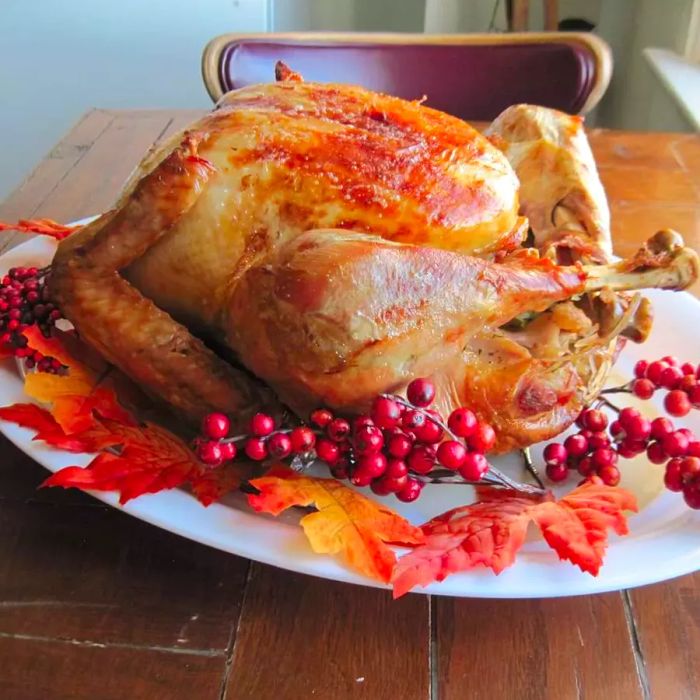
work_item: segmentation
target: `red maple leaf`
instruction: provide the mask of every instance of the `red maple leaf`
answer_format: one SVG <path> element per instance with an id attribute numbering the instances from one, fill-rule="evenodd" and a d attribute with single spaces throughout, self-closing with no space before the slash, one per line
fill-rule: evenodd
<path id="1" fill-rule="evenodd" d="M 70 466 L 60 470 L 45 480 L 42 486 L 60 486 L 105 491 L 119 491 L 121 504 L 146 493 L 154 493 L 184 484 L 189 478 L 202 470 L 202 466 L 185 443 L 168 431 L 154 424 L 148 423 L 142 426 L 130 426 L 106 419 L 97 419 L 95 426 L 78 437 L 93 448 L 120 447 L 119 452 L 103 452 L 97 455 L 87 467 Z"/>
<path id="2" fill-rule="evenodd" d="M 426 541 L 397 562 L 392 577 L 395 598 L 401 596 L 416 586 L 425 586 L 434 581 L 440 581 L 455 572 L 468 570 L 480 565 L 490 568 L 497 574 L 514 562 L 517 552 L 523 544 L 529 522 L 533 521 L 539 526 L 544 538 L 562 559 L 567 559 L 592 575 L 597 575 L 607 544 L 608 528 L 625 535 L 627 528 L 624 510 L 636 511 L 635 497 L 624 489 L 587 482 L 557 502 L 549 495 L 533 499 L 516 492 L 491 489 L 492 495 L 482 489 L 480 502 L 454 509 L 435 518 L 422 527 Z"/>

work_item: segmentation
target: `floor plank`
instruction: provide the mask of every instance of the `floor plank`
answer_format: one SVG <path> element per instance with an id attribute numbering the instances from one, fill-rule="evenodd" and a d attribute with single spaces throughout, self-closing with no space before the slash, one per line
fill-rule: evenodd
<path id="1" fill-rule="evenodd" d="M 667 583 L 641 588 L 628 592 L 634 617 L 641 655 L 649 681 L 650 696 L 656 700 L 696 700 L 700 691 L 700 671 L 697 658 L 700 647 L 700 572 Z"/>
<path id="2" fill-rule="evenodd" d="M 565 700 L 583 698 L 587 700 L 633 700 L 642 696 L 620 593 L 585 597 L 543 600 L 495 600 L 437 599 L 436 616 L 438 697 L 442 700 L 511 700 Z"/>
<path id="3" fill-rule="evenodd" d="M 184 654 L 152 650 L 121 648 L 107 648 L 41 640 L 10 638 L 0 635 L 0 697 L 6 700 L 125 700 L 217 700 L 225 661 L 223 656 Z"/>
<path id="4" fill-rule="evenodd" d="M 67 639 L 104 644 L 116 643 L 190 649 L 225 651 L 239 617 L 240 604 L 249 565 L 247 561 L 187 540 L 139 521 L 115 509 L 2 501 L 0 512 L 0 633 Z"/>
<path id="5" fill-rule="evenodd" d="M 392 602 L 390 592 L 353 586 L 284 572 L 265 566 L 253 565 L 253 573 L 247 590 L 227 686 L 226 700 L 267 699 L 302 700 L 314 698 L 426 700 L 429 690 L 428 650 L 429 633 L 427 596 L 414 595 Z"/>

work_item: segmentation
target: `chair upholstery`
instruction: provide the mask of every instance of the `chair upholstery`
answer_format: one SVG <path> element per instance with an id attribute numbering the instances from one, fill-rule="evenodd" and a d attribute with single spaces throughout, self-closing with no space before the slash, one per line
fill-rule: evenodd
<path id="1" fill-rule="evenodd" d="M 465 119 L 490 120 L 511 104 L 529 102 L 576 113 L 589 111 L 603 94 L 609 81 L 611 65 L 609 49 L 603 41 L 589 34 L 563 33 L 527 34 L 450 35 L 445 36 L 360 34 L 225 35 L 210 42 L 203 55 L 204 80 L 212 98 L 217 100 L 224 92 L 258 82 L 268 82 L 273 78 L 275 61 L 282 60 L 309 81 L 352 83 L 408 99 L 419 99 L 425 95 L 428 105 Z"/>

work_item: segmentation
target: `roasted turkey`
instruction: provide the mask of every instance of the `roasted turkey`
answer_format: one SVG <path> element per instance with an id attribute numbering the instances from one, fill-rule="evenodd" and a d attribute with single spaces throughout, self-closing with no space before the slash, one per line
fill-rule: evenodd
<path id="1" fill-rule="evenodd" d="M 431 376 L 438 385 L 442 411 L 466 404 L 496 427 L 500 451 L 546 439 L 565 429 L 601 385 L 625 336 L 642 341 L 652 320 L 647 302 L 628 291 L 647 286 L 681 289 L 698 278 L 698 258 L 673 231 L 658 232 L 632 260 L 612 262 L 608 207 L 580 119 L 537 106 L 515 105 L 496 119 L 484 137 L 465 122 L 419 104 L 345 85 L 307 83 L 281 65 L 276 83 L 248 87 L 226 94 L 214 110 L 143 161 L 115 208 L 61 243 L 52 268 L 51 293 L 81 337 L 150 392 L 193 421 L 212 410 L 225 411 L 242 424 L 256 409 L 289 408 L 300 416 L 322 404 L 349 414 L 362 410 L 380 392 L 399 392 L 415 376 Z"/>

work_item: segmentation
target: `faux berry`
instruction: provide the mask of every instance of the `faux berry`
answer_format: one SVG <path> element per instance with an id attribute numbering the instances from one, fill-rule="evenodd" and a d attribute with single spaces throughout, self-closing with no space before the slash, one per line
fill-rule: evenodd
<path id="1" fill-rule="evenodd" d="M 639 378 L 643 378 L 646 376 L 646 372 L 649 365 L 648 361 L 644 360 L 639 360 L 634 367 L 634 373 L 635 377 Z"/>
<path id="2" fill-rule="evenodd" d="M 598 475 L 606 486 L 616 486 L 620 483 L 621 475 L 619 469 L 613 465 L 608 465 L 598 469 Z"/>
<path id="3" fill-rule="evenodd" d="M 471 450 L 485 454 L 489 452 L 495 445 L 496 441 L 496 435 L 494 430 L 489 424 L 479 420 L 475 429 L 466 440 Z"/>
<path id="4" fill-rule="evenodd" d="M 396 493 L 405 488 L 408 483 L 409 477 L 405 475 L 397 477 L 391 477 L 386 474 L 374 483 L 378 483 L 390 493 Z"/>
<path id="5" fill-rule="evenodd" d="M 568 457 L 568 452 L 565 446 L 560 443 L 551 443 L 544 448 L 543 456 L 546 464 L 550 465 L 564 464 Z"/>
<path id="6" fill-rule="evenodd" d="M 385 477 L 394 478 L 402 477 L 408 475 L 408 466 L 402 459 L 390 458 L 387 462 L 386 470 L 384 474 Z"/>
<path id="7" fill-rule="evenodd" d="M 643 416 L 638 414 L 638 415 L 630 417 L 627 420 L 623 425 L 625 430 L 627 439 L 636 440 L 644 440 L 648 439 L 651 433 L 651 422 Z"/>
<path id="8" fill-rule="evenodd" d="M 286 434 L 277 432 L 270 436 L 267 442 L 267 448 L 271 457 L 275 459 L 282 459 L 288 456 L 292 451 L 292 445 L 290 437 Z"/>
<path id="9" fill-rule="evenodd" d="M 692 363 L 686 362 L 681 365 L 681 370 L 684 375 L 694 376 L 696 371 L 696 367 Z"/>
<path id="10" fill-rule="evenodd" d="M 675 356 L 669 355 L 668 355 L 661 358 L 661 361 L 671 366 L 677 366 L 680 364 L 678 360 Z"/>
<path id="11" fill-rule="evenodd" d="M 377 426 L 381 428 L 389 428 L 397 425 L 401 417 L 401 412 L 397 403 L 390 398 L 379 396 L 373 402 L 371 415 L 372 419 Z"/>
<path id="12" fill-rule="evenodd" d="M 230 422 L 227 416 L 222 413 L 210 413 L 204 417 L 201 428 L 203 435 L 211 439 L 216 440 L 226 437 L 230 428 Z"/>
<path id="13" fill-rule="evenodd" d="M 685 482 L 696 480 L 700 474 L 700 458 L 687 456 L 682 458 L 681 465 L 681 473 Z"/>
<path id="14" fill-rule="evenodd" d="M 668 460 L 668 456 L 661 443 L 656 441 L 649 444 L 646 451 L 647 453 L 647 457 L 651 463 L 659 465 L 664 463 Z"/>
<path id="15" fill-rule="evenodd" d="M 265 442 L 259 438 L 249 438 L 245 443 L 244 449 L 247 456 L 251 459 L 257 461 L 264 460 L 268 454 L 267 448 Z"/>
<path id="16" fill-rule="evenodd" d="M 700 441 L 694 440 L 690 440 L 686 454 L 693 457 L 700 457 Z"/>
<path id="17" fill-rule="evenodd" d="M 589 447 L 587 438 L 580 434 L 575 434 L 565 438 L 564 447 L 569 455 L 576 458 L 585 455 L 588 451 Z"/>
<path id="18" fill-rule="evenodd" d="M 620 424 L 619 420 L 614 420 L 610 425 L 609 431 L 614 441 L 620 441 L 626 437 L 626 432 L 622 425 Z"/>
<path id="19" fill-rule="evenodd" d="M 682 461 L 680 458 L 673 458 L 667 464 L 664 479 L 664 483 L 667 489 L 674 492 L 680 492 L 683 488 L 683 482 L 681 469 Z"/>
<path id="20" fill-rule="evenodd" d="M 264 437 L 272 433 L 275 427 L 274 421 L 272 417 L 263 413 L 256 413 L 252 418 L 250 424 L 250 432 L 257 437 Z"/>
<path id="21" fill-rule="evenodd" d="M 567 479 L 569 472 L 565 464 L 559 463 L 550 463 L 546 465 L 546 474 L 549 479 L 554 482 L 561 482 Z"/>
<path id="22" fill-rule="evenodd" d="M 222 461 L 229 461 L 234 459 L 237 453 L 237 448 L 233 442 L 219 442 L 221 453 Z"/>
<path id="23" fill-rule="evenodd" d="M 585 456 L 578 462 L 577 469 L 582 476 L 587 477 L 592 474 L 593 474 L 595 470 L 591 460 L 591 456 Z"/>
<path id="24" fill-rule="evenodd" d="M 325 409 L 317 409 L 310 414 L 310 420 L 313 424 L 322 429 L 326 427 L 333 419 L 333 414 L 329 411 Z"/>
<path id="25" fill-rule="evenodd" d="M 425 444 L 434 444 L 438 443 L 442 440 L 444 433 L 443 429 L 433 420 L 428 419 L 423 426 L 413 431 L 416 437 L 416 440 Z"/>
<path id="26" fill-rule="evenodd" d="M 609 448 L 600 448 L 591 453 L 591 461 L 595 470 L 600 471 L 603 467 L 614 466 L 617 462 L 618 456 L 616 452 Z"/>
<path id="27" fill-rule="evenodd" d="M 437 460 L 445 467 L 452 470 L 457 470 L 463 463 L 467 453 L 465 446 L 460 442 L 453 440 L 446 440 L 439 445 L 437 451 Z"/>
<path id="28" fill-rule="evenodd" d="M 659 441 L 663 439 L 667 435 L 671 434 L 675 429 L 672 421 L 665 417 L 657 417 L 651 421 L 651 430 L 650 435 L 652 439 Z"/>
<path id="29" fill-rule="evenodd" d="M 609 447 L 611 443 L 610 439 L 607 433 L 601 431 L 590 434 L 588 438 L 589 449 L 594 450 L 602 448 Z"/>
<path id="30" fill-rule="evenodd" d="M 661 386 L 671 390 L 676 388 L 683 377 L 683 374 L 679 367 L 675 366 L 668 366 L 662 371 L 659 382 Z"/>
<path id="31" fill-rule="evenodd" d="M 694 374 L 692 375 L 684 375 L 679 383 L 677 388 L 686 393 L 690 393 L 697 385 L 698 381 Z"/>
<path id="32" fill-rule="evenodd" d="M 426 414 L 424 412 L 411 409 L 407 409 L 401 416 L 401 424 L 403 428 L 410 431 L 414 431 L 424 426 L 427 420 Z"/>
<path id="33" fill-rule="evenodd" d="M 409 478 L 405 486 L 396 494 L 397 498 L 403 502 L 410 502 L 414 501 L 419 497 L 424 484 L 416 479 Z"/>
<path id="34" fill-rule="evenodd" d="M 409 402 L 415 406 L 422 407 L 427 407 L 433 402 L 435 395 L 435 389 L 434 385 L 430 380 L 423 378 L 416 378 L 407 386 L 406 394 Z"/>
<path id="35" fill-rule="evenodd" d="M 685 485 L 683 489 L 683 497 L 689 508 L 696 509 L 700 509 L 700 483 L 695 482 L 690 484 Z"/>
<path id="36" fill-rule="evenodd" d="M 431 471 L 435 463 L 436 453 L 435 447 L 431 445 L 417 445 L 413 447 L 406 460 L 407 464 L 412 471 L 419 474 L 426 474 Z"/>
<path id="37" fill-rule="evenodd" d="M 656 387 L 649 379 L 641 378 L 633 381 L 631 388 L 633 394 L 643 400 L 648 400 L 653 396 Z"/>
<path id="38" fill-rule="evenodd" d="M 688 396 L 683 390 L 676 389 L 669 392 L 664 399 L 664 409 L 671 415 L 677 417 L 682 417 L 688 414 L 691 408 L 691 402 Z"/>
<path id="39" fill-rule="evenodd" d="M 312 430 L 304 425 L 293 429 L 290 434 L 290 438 L 292 450 L 295 453 L 305 453 L 311 450 L 314 446 L 316 441 L 316 437 Z"/>
<path id="40" fill-rule="evenodd" d="M 356 431 L 363 427 L 374 426 L 374 422 L 371 417 L 366 415 L 362 415 L 355 418 L 353 422 L 353 430 Z"/>
<path id="41" fill-rule="evenodd" d="M 215 441 L 202 441 L 197 447 L 197 455 L 200 461 L 208 465 L 214 466 L 220 464 L 223 458 L 220 444 Z"/>
<path id="42" fill-rule="evenodd" d="M 671 457 L 678 457 L 683 456 L 686 454 L 690 442 L 687 436 L 679 431 L 676 431 L 664 437 L 661 442 L 664 450 Z"/>
<path id="43" fill-rule="evenodd" d="M 475 415 L 471 410 L 462 407 L 454 410 L 450 415 L 448 419 L 448 427 L 456 436 L 465 438 L 472 434 L 477 429 L 477 420 Z"/>
<path id="44" fill-rule="evenodd" d="M 479 481 L 488 471 L 489 467 L 488 462 L 485 456 L 478 452 L 471 452 L 466 454 L 465 458 L 462 464 L 459 468 L 460 475 L 467 481 Z"/>
<path id="45" fill-rule="evenodd" d="M 373 493 L 379 496 L 386 496 L 393 492 L 387 485 L 384 478 L 372 481 L 369 485 Z"/>
<path id="46" fill-rule="evenodd" d="M 599 432 L 604 430 L 607 428 L 608 422 L 607 416 L 601 411 L 596 409 L 588 409 L 583 412 L 582 417 L 582 426 L 586 429 L 590 430 L 593 432 Z"/>
<path id="47" fill-rule="evenodd" d="M 382 431 L 374 426 L 366 426 L 356 431 L 353 441 L 355 451 L 358 456 L 363 456 L 375 453 L 380 451 L 384 444 L 384 437 Z"/>
<path id="48" fill-rule="evenodd" d="M 387 450 L 388 454 L 395 458 L 402 459 L 406 457 L 410 452 L 413 446 L 413 442 L 406 434 L 394 434 L 387 441 Z"/>
<path id="49" fill-rule="evenodd" d="M 340 442 L 346 439 L 350 433 L 350 425 L 348 421 L 342 418 L 335 418 L 330 421 L 326 427 L 326 435 L 332 440 L 336 442 Z"/>
<path id="50" fill-rule="evenodd" d="M 660 386 L 661 375 L 668 366 L 667 363 L 658 360 L 653 362 L 647 367 L 646 374 L 646 378 L 653 382 L 656 386 Z"/>
<path id="51" fill-rule="evenodd" d="M 329 466 L 331 475 L 338 480 L 343 480 L 348 479 L 350 475 L 351 467 L 349 460 L 341 455 L 335 463 Z"/>
<path id="52" fill-rule="evenodd" d="M 316 453 L 319 459 L 331 465 L 332 465 L 337 461 L 340 456 L 340 451 L 338 444 L 326 438 L 320 438 L 316 444 Z"/>

